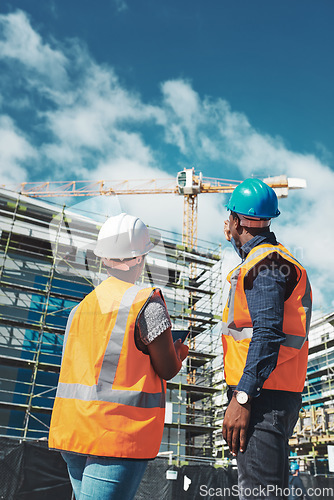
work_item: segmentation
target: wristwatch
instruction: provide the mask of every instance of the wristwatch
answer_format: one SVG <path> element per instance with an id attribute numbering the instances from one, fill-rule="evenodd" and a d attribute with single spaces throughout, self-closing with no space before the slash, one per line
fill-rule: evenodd
<path id="1" fill-rule="evenodd" d="M 232 395 L 236 398 L 237 402 L 241 405 L 245 405 L 250 402 L 251 398 L 250 397 L 247 393 L 243 391 L 239 391 L 235 390 Z"/>

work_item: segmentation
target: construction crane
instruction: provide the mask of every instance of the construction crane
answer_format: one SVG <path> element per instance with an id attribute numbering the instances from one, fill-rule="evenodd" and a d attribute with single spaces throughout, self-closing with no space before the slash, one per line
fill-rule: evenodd
<path id="1" fill-rule="evenodd" d="M 182 243 L 186 248 L 193 249 L 197 247 L 197 237 L 198 195 L 202 193 L 232 193 L 236 186 L 243 181 L 211 178 L 203 178 L 202 173 L 196 174 L 193 168 L 178 172 L 175 183 L 174 179 L 127 180 L 75 181 L 25 182 L 10 188 L 24 195 L 36 198 L 59 197 L 77 197 L 105 195 L 103 196 L 122 195 L 176 194 L 184 197 Z M 298 189 L 307 187 L 305 179 L 288 178 L 284 175 L 280 176 L 265 178 L 264 181 L 275 190 L 278 197 L 287 197 L 289 189 Z"/>
<path id="2" fill-rule="evenodd" d="M 53 181 L 40 183 L 32 182 L 25 182 L 10 188 L 23 195 L 36 198 L 70 197 L 128 195 L 174 194 L 184 197 L 182 243 L 187 251 L 197 249 L 197 239 L 198 195 L 204 193 L 232 193 L 236 186 L 243 181 L 235 180 L 208 178 L 203 178 L 202 173 L 196 174 L 193 168 L 178 172 L 176 179 L 171 179 L 130 180 L 72 181 L 67 182 Z M 278 198 L 287 197 L 289 189 L 298 189 L 306 187 L 306 181 L 302 179 L 288 178 L 283 175 L 275 177 L 270 177 L 262 180 L 276 191 Z M 188 302 L 190 311 L 188 319 L 190 332 L 196 321 L 196 291 L 190 291 Z M 189 279 L 196 278 L 196 262 L 189 262 Z M 190 348 L 195 349 L 195 338 L 191 337 Z"/>

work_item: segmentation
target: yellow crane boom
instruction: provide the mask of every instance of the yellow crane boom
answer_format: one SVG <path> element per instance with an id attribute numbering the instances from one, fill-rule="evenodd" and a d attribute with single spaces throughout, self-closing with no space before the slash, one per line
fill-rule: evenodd
<path id="1" fill-rule="evenodd" d="M 198 193 L 232 193 L 235 187 L 243 181 L 212 178 L 203 178 L 201 173 L 196 175 L 193 168 L 181 171 L 177 174 L 176 181 L 172 178 L 141 180 L 132 179 L 126 180 L 113 180 L 87 181 L 81 180 L 71 181 L 25 182 L 15 186 L 7 187 L 24 195 L 36 198 L 97 196 L 128 195 L 173 194 L 184 196 L 183 232 L 182 236 L 184 245 L 189 248 L 197 248 L 197 225 L 198 203 Z M 268 185 L 274 188 L 279 197 L 287 197 L 289 189 L 306 188 L 306 182 L 302 179 L 291 179 L 284 176 L 279 176 L 263 179 Z"/>

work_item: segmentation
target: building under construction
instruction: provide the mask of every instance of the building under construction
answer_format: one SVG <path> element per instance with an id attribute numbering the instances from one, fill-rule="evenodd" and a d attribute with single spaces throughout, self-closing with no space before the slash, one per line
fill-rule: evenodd
<path id="1" fill-rule="evenodd" d="M 311 325 L 309 340 L 309 357 L 306 381 L 303 393 L 303 407 L 300 413 L 300 417 L 295 429 L 294 435 L 290 441 L 290 445 L 298 459 L 305 469 L 309 470 L 315 474 L 326 473 L 328 469 L 328 455 L 332 454 L 332 461 L 334 457 L 334 332 L 334 313 L 325 315 L 319 314 L 315 315 Z M 334 462 L 332 462 L 332 468 L 331 472 L 334 472 Z"/>
<path id="2" fill-rule="evenodd" d="M 65 325 L 70 310 L 106 276 L 93 252 L 94 245 L 100 225 L 93 219 L 58 206 L 3 190 L 0 194 L 1 248 L 0 274 L 1 292 L 0 328 L 1 334 L 0 355 L 1 359 L 0 390 L 0 435 L 27 440 L 46 438 L 58 379 Z M 190 354 L 181 371 L 168 385 L 165 429 L 160 452 L 169 454 L 178 461 L 194 457 L 212 459 L 214 452 L 215 410 L 212 397 L 222 389 L 214 386 L 214 360 L 220 353 L 219 322 L 221 318 L 221 259 L 219 247 L 187 250 L 181 245 L 179 235 L 164 233 L 146 259 L 143 283 L 160 287 L 164 295 L 174 328 L 190 330 Z"/>
<path id="3" fill-rule="evenodd" d="M 92 251 L 101 223 L 93 216 L 0 189 L 0 219 L 1 226 L 0 259 L 1 304 L 0 315 L 0 435 L 25 440 L 45 439 L 48 434 L 49 423 L 58 380 L 64 331 L 69 311 L 106 276 Z M 167 384 L 166 422 L 160 453 L 171 456 L 178 464 L 193 460 L 226 464 L 231 458 L 221 436 L 223 411 L 226 404 L 222 365 L 222 352 L 219 325 L 222 313 L 222 269 L 224 262 L 219 246 L 198 243 L 196 249 L 184 248 L 178 235 L 161 231 L 162 238 L 147 257 L 142 280 L 144 284 L 157 286 L 162 289 L 174 328 L 190 330 L 190 353 L 180 373 Z M 310 337 L 310 358 L 306 387 L 303 395 L 304 405 L 291 445 L 293 451 L 307 467 L 320 467 L 320 459 L 327 461 L 327 445 L 334 444 L 334 326 L 334 315 L 314 320 Z"/>

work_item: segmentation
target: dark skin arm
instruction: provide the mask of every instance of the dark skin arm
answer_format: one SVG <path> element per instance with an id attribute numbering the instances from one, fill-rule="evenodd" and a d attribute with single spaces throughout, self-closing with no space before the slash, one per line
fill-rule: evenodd
<path id="1" fill-rule="evenodd" d="M 223 423 L 223 436 L 228 445 L 230 450 L 235 457 L 240 449 L 240 452 L 244 452 L 246 448 L 246 441 L 247 433 L 251 412 L 251 403 L 247 403 L 246 405 L 240 405 L 233 396 L 226 410 Z"/>
<path id="2" fill-rule="evenodd" d="M 168 328 L 152 342 L 148 345 L 148 349 L 152 365 L 156 373 L 165 380 L 170 380 L 178 373 L 182 366 L 182 362 L 188 355 L 189 348 L 185 345 L 184 345 L 179 338 L 174 344 L 170 327 Z"/>

